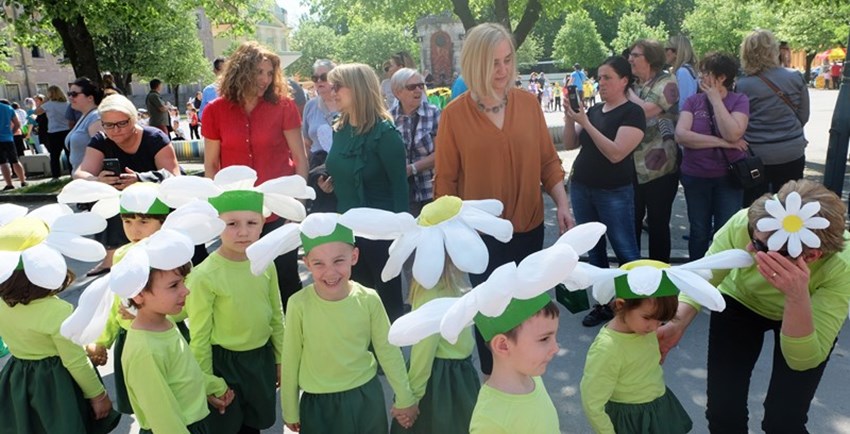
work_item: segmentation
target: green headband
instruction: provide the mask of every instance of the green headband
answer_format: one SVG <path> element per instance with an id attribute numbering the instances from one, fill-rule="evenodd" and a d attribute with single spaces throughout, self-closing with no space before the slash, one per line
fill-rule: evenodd
<path id="1" fill-rule="evenodd" d="M 171 212 L 171 208 L 170 208 L 157 198 L 153 203 L 146 211 L 142 212 L 131 211 L 126 209 L 122 206 L 120 208 L 120 214 L 135 214 L 160 215 L 167 215 Z"/>
<path id="2" fill-rule="evenodd" d="M 231 191 L 226 191 L 218 196 L 207 199 L 220 214 L 233 211 L 250 211 L 263 214 L 263 207 L 264 195 L 258 191 L 246 190 L 235 190 Z"/>
<path id="3" fill-rule="evenodd" d="M 622 275 L 615 278 L 615 291 L 616 297 L 624 299 L 632 299 L 655 298 L 667 296 L 675 296 L 679 294 L 679 289 L 674 285 L 665 272 L 662 271 L 662 278 L 657 290 L 650 296 L 636 294 L 632 291 L 628 283 L 628 275 Z M 619 268 L 626 270 L 630 270 L 640 266 L 648 266 L 660 269 L 670 268 L 670 265 L 659 261 L 649 260 L 637 260 L 623 265 Z"/>
<path id="4" fill-rule="evenodd" d="M 347 244 L 354 245 L 354 236 L 352 230 L 338 223 L 330 234 L 311 238 L 307 236 L 302 232 L 300 234 L 302 245 L 306 254 L 314 248 L 320 245 L 332 242 L 342 242 Z"/>
<path id="5" fill-rule="evenodd" d="M 503 313 L 497 317 L 489 317 L 479 313 L 475 315 L 474 322 L 486 342 L 490 342 L 495 335 L 507 332 L 514 329 L 528 319 L 532 317 L 549 303 L 551 299 L 548 293 L 544 292 L 533 298 L 524 300 L 514 298 L 510 302 Z"/>

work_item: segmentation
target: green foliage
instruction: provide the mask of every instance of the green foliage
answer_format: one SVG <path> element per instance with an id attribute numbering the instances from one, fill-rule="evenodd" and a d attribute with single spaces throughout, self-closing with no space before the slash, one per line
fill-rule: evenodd
<path id="1" fill-rule="evenodd" d="M 698 57 L 710 51 L 718 51 L 737 54 L 743 37 L 754 29 L 753 22 L 753 7 L 747 5 L 735 0 L 701 0 L 692 12 L 686 16 L 681 28 L 689 34 L 695 52 Z"/>
<path id="2" fill-rule="evenodd" d="M 535 64 L 543 57 L 543 49 L 540 37 L 534 34 L 531 34 L 522 46 L 517 49 L 516 56 L 516 63 L 521 64 Z"/>
<path id="3" fill-rule="evenodd" d="M 553 58 L 561 63 L 566 67 L 571 67 L 575 62 L 587 67 L 594 67 L 600 64 L 607 56 L 609 52 L 596 28 L 595 24 L 586 10 L 579 10 L 568 15 L 555 39 L 555 46 L 553 50 Z"/>
<path id="4" fill-rule="evenodd" d="M 297 74 L 303 77 L 307 77 L 311 76 L 313 63 L 318 59 L 330 59 L 334 60 L 338 59 L 340 37 L 336 35 L 332 28 L 318 23 L 314 21 L 303 21 L 293 33 L 291 41 L 294 51 L 301 51 L 301 57 L 287 68 L 287 75 L 293 75 Z"/>
<path id="5" fill-rule="evenodd" d="M 617 36 L 611 43 L 612 50 L 616 53 L 620 53 L 632 44 L 639 39 L 654 39 L 660 41 L 666 41 L 668 35 L 665 24 L 662 22 L 655 26 L 651 26 L 646 23 L 646 16 L 643 12 L 633 11 L 622 16 L 618 24 Z"/>
<path id="6" fill-rule="evenodd" d="M 836 46 L 846 41 L 849 29 L 846 18 L 850 13 L 850 4 L 845 4 L 838 6 L 838 10 L 823 7 L 804 10 L 797 7 L 789 7 L 785 12 L 781 22 L 777 28 L 777 37 L 788 42 L 793 49 L 801 49 L 808 53 L 816 53 Z"/>
<path id="7" fill-rule="evenodd" d="M 413 35 L 402 25 L 380 20 L 376 20 L 368 23 L 358 23 L 353 25 L 349 33 L 340 37 L 338 48 L 338 60 L 342 63 L 350 63 L 354 62 L 367 64 L 379 70 L 383 62 L 388 59 L 394 53 L 400 51 L 407 51 L 416 62 L 420 57 L 419 45 Z"/>

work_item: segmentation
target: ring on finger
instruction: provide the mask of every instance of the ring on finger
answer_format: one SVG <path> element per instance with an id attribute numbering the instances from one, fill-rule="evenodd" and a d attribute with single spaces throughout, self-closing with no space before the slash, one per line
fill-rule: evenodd
<path id="1" fill-rule="evenodd" d="M 779 273 L 773 272 L 771 276 L 772 278 L 776 278 L 778 274 Z"/>

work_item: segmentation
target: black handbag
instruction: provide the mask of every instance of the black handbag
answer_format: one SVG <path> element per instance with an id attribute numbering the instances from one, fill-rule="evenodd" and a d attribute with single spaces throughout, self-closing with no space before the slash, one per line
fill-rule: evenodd
<path id="1" fill-rule="evenodd" d="M 765 170 L 763 162 L 760 157 L 756 156 L 748 146 L 747 149 L 748 156 L 734 162 L 730 162 L 724 148 L 718 148 L 726 161 L 728 165 L 728 173 L 733 183 L 744 189 L 750 189 L 760 185 L 765 182 Z M 709 113 L 709 121 L 713 136 L 720 137 L 714 122 L 714 111 L 711 103 L 706 101 Z"/>

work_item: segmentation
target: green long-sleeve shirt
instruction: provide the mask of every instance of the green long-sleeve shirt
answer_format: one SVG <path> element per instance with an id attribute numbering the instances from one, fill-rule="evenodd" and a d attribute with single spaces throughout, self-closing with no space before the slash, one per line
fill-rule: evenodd
<path id="1" fill-rule="evenodd" d="M 535 390 L 530 393 L 521 395 L 511 394 L 500 391 L 486 384 L 482 386 L 470 423 L 470 434 L 511 434 L 515 433 L 534 434 L 556 434 L 560 432 L 558 414 L 541 378 L 534 376 Z"/>
<path id="2" fill-rule="evenodd" d="M 841 328 L 847 318 L 850 301 L 850 233 L 844 231 L 845 247 L 842 251 L 827 255 L 807 265 L 810 271 L 809 292 L 811 299 L 813 321 L 815 330 L 810 336 L 794 338 L 781 334 L 780 339 L 781 351 L 790 368 L 800 371 L 810 369 L 819 365 L 826 359 Z M 721 292 L 733 298 L 763 317 L 777 321 L 782 320 L 785 302 L 784 294 L 767 282 L 757 269 L 756 264 L 750 267 L 730 270 L 714 270 L 711 283 L 717 285 Z M 747 225 L 747 208 L 738 212 L 716 233 L 707 255 L 734 248 L 744 249 L 750 241 Z M 686 296 L 680 294 L 680 301 L 699 309 L 698 303 Z"/>
<path id="3" fill-rule="evenodd" d="M 151 430 L 156 434 L 188 434 L 187 426 L 208 416 L 207 395 L 221 396 L 228 388 L 223 381 L 214 377 L 204 375 L 185 341 L 175 326 L 164 332 L 154 332 L 129 328 L 122 358 L 123 371 L 129 398 L 137 419 L 142 428 Z"/>
<path id="4" fill-rule="evenodd" d="M 350 280 L 351 291 L 347 297 L 338 301 L 328 301 L 319 297 L 313 285 L 307 286 L 290 297 L 287 309 L 281 384 L 280 388 L 283 417 L 286 423 L 296 423 L 300 422 L 299 405 L 299 389 L 312 393 L 335 393 L 354 389 L 366 383 L 376 375 L 377 369 L 376 355 L 395 394 L 395 403 L 397 408 L 406 408 L 416 403 L 411 391 L 402 355 L 400 349 L 388 343 L 387 339 L 390 323 L 380 298 L 376 292 Z M 374 350 L 374 355 L 369 350 L 370 343 Z"/>
<path id="5" fill-rule="evenodd" d="M 194 269 L 186 279 L 186 286 L 191 290 L 185 305 L 191 325 L 191 349 L 204 373 L 212 374 L 212 345 L 218 345 L 231 351 L 247 351 L 261 347 L 271 340 L 276 362 L 281 363 L 284 328 L 282 308 L 275 265 L 271 264 L 259 277 L 251 273 L 249 261 L 231 261 L 215 252 Z"/>
<path id="6" fill-rule="evenodd" d="M 85 398 L 93 398 L 104 392 L 104 388 L 88 358 L 83 348 L 67 339 L 60 334 L 61 323 L 70 316 L 73 310 L 72 305 L 54 296 L 33 300 L 28 305 L 18 304 L 12 308 L 0 299 L 0 331 L 13 357 L 24 360 L 39 360 L 54 356 L 59 356 L 64 366 L 80 387 Z"/>
<path id="7" fill-rule="evenodd" d="M 108 348 L 112 346 L 118 335 L 120 329 L 129 330 L 133 320 L 128 320 L 123 318 L 120 313 L 120 297 L 116 296 L 115 295 L 104 330 L 95 343 Z"/>
<path id="8" fill-rule="evenodd" d="M 636 404 L 650 402 L 662 396 L 666 391 L 660 359 L 660 352 L 656 333 L 642 334 L 617 332 L 605 326 L 600 331 L 589 349 L 580 386 L 582 403 L 585 414 L 596 433 L 615 434 L 614 426 L 605 410 L 605 404 L 609 401 L 627 404 Z"/>
<path id="9" fill-rule="evenodd" d="M 353 129 L 348 123 L 333 135 L 333 143 L 326 162 L 326 167 L 334 182 L 334 193 L 337 198 L 337 211 L 341 213 L 355 207 L 368 207 L 397 212 L 407 212 L 409 207 L 408 198 L 409 185 L 407 181 L 406 164 L 406 148 L 398 132 L 390 121 L 380 120 L 366 134 L 356 135 Z"/>
<path id="10" fill-rule="evenodd" d="M 426 391 L 426 387 L 432 371 L 434 358 L 458 360 L 465 359 L 471 355 L 475 343 L 471 327 L 467 327 L 459 336 L 458 342 L 452 345 L 438 334 L 429 337 L 412 346 L 411 350 L 409 374 L 411 389 L 416 400 L 421 400 Z M 439 285 L 431 289 L 418 291 L 416 298 L 411 300 L 413 310 L 417 309 L 424 304 L 434 299 L 446 297 L 456 297 L 460 295 L 455 290 Z"/>

